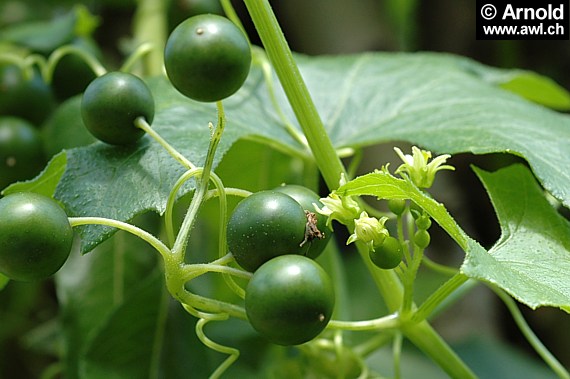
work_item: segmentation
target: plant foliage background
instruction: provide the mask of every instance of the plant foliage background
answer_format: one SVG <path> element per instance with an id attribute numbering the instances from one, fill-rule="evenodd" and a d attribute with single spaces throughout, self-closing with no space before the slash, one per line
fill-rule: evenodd
<path id="1" fill-rule="evenodd" d="M 433 192 L 470 235 L 484 246 L 471 245 L 462 270 L 472 277 L 499 284 L 528 307 L 551 306 L 526 313 L 538 334 L 560 359 L 570 365 L 568 315 L 556 308 L 570 311 L 568 279 L 570 242 L 567 217 L 570 204 L 570 148 L 570 118 L 562 112 L 570 109 L 568 66 L 570 62 L 570 46 L 553 42 L 474 42 L 474 26 L 456 20 L 474 20 L 472 5 L 467 1 L 434 1 L 430 7 L 415 1 L 355 2 L 347 14 L 342 1 L 293 1 L 274 4 L 293 50 L 299 51 L 298 63 L 336 148 L 365 148 L 361 174 L 396 158 L 390 146 L 412 143 L 437 152 L 457 154 L 451 163 L 458 167 L 457 173 L 442 175 L 444 190 Z M 80 229 L 82 252 L 93 252 L 71 260 L 55 281 L 40 284 L 12 284 L 0 293 L 0 337 L 0 377 L 19 369 L 23 378 L 34 377 L 63 352 L 71 373 L 90 378 L 107 377 L 110 369 L 120 377 L 138 377 L 150 371 L 162 377 L 179 377 L 190 370 L 206 377 L 222 358 L 206 351 L 193 336 L 193 321 L 167 298 L 153 253 L 144 254 L 145 246 L 120 233 L 114 239 L 102 242 L 110 231 L 96 226 Z M 149 138 L 134 149 L 117 150 L 98 143 L 55 156 L 39 179 L 25 186 L 37 185 L 63 202 L 71 216 L 97 215 L 135 221 L 151 230 L 159 223 L 150 211 L 163 212 L 168 191 L 183 170 Z M 227 185 L 255 190 L 301 180 L 304 148 L 281 128 L 284 121 L 272 106 L 259 68 L 254 68 L 244 88 L 226 102 L 228 125 L 218 152 L 217 169 Z M 508 365 L 509 371 L 500 377 L 550 376 L 517 333 L 504 308 L 480 286 L 448 313 L 463 316 L 452 320 L 444 314 L 435 324 L 481 377 L 490 377 Z M 206 126 L 216 113 L 213 107 L 188 101 L 168 86 L 164 78 L 150 78 L 149 82 L 158 104 L 153 127 L 193 162 L 202 162 L 210 133 Z M 116 25 L 129 24 L 134 4 L 127 0 L 119 2 L 85 2 L 111 26 L 97 29 L 94 36 L 117 65 L 121 58 L 121 47 L 114 43 L 131 32 Z M 242 335 L 230 340 L 240 345 L 244 363 L 234 368 L 234 375 L 273 372 L 287 362 L 289 375 L 299 368 L 276 348 L 268 349 L 265 361 L 255 355 L 261 342 L 238 320 Z M 382 304 L 370 306 L 366 299 L 372 285 L 364 280 L 358 260 L 347 250 L 343 256 L 347 268 L 348 318 L 372 317 L 382 311 Z M 71 2 L 8 2 L 3 7 L 22 6 L 28 17 L 41 19 L 40 10 L 51 14 L 71 6 Z M 50 123 L 64 136 L 77 124 L 78 103 L 70 101 L 53 116 L 67 121 Z M 191 245 L 197 251 L 211 252 L 215 222 L 205 217 Z M 459 263 L 463 258 L 449 238 L 434 241 L 434 259 Z M 442 374 L 410 348 L 404 352 L 418 363 L 404 369 L 404 376 Z M 540 185 L 565 205 L 560 214 L 546 206 Z M 426 295 L 444 279 L 426 273 L 421 282 Z M 294 117 L 279 89 L 276 96 L 287 121 L 295 125 Z M 234 325 L 213 326 L 213 336 L 223 341 Z M 175 331 L 188 338 L 171 345 L 167 337 Z M 381 352 L 374 359 L 380 367 L 389 366 Z M 0 26 L 15 22 L 4 11 Z M 544 51 L 556 51 L 559 59 L 551 59 Z M 59 301 L 62 325 L 55 321 Z M 431 215 L 445 226 L 445 215 Z M 484 248 L 494 250 L 493 260 L 485 253 Z M 521 163 L 495 172 L 512 161 Z M 252 169 L 244 173 L 238 161 Z M 204 214 L 216 211 L 206 206 Z M 375 49 L 383 52 L 361 54 Z M 536 71 L 544 77 L 519 68 Z"/>

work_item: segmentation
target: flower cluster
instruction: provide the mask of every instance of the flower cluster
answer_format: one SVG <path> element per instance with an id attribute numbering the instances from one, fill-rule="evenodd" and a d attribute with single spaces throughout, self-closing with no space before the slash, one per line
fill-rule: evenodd
<path id="1" fill-rule="evenodd" d="M 399 148 L 394 147 L 394 149 L 404 163 L 397 168 L 395 172 L 397 174 L 405 173 L 418 188 L 428 188 L 432 186 L 437 172 L 444 169 L 451 170 L 456 169 L 452 166 L 444 164 L 451 155 L 445 154 L 436 157 L 428 163 L 432 156 L 430 151 L 422 150 L 415 146 L 412 146 L 412 155 L 404 154 L 402 152 Z"/>
<path id="2" fill-rule="evenodd" d="M 315 210 L 319 213 L 328 217 L 326 225 L 332 230 L 332 221 L 336 220 L 342 224 L 347 225 L 351 223 L 360 213 L 360 208 L 357 202 L 349 196 L 340 196 L 333 192 L 328 197 L 319 199 L 324 206 L 321 208 L 315 207 Z M 340 180 L 340 186 L 346 183 L 346 178 L 343 173 Z"/>

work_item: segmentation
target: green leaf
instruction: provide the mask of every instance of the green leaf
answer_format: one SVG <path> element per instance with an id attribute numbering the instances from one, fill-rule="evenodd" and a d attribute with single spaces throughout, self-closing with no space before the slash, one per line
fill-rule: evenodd
<path id="1" fill-rule="evenodd" d="M 523 72 L 500 84 L 501 88 L 511 91 L 529 100 L 556 110 L 565 111 L 570 110 L 570 96 L 567 91 L 562 88 L 551 79 L 536 74 L 532 72 Z"/>
<path id="2" fill-rule="evenodd" d="M 467 152 L 478 154 L 497 152 L 508 152 L 525 158 L 545 188 L 570 208 L 570 174 L 559 169 L 570 165 L 567 142 L 570 138 L 570 117 L 531 103 L 512 93 L 502 90 L 483 78 L 484 66 L 478 64 L 478 70 L 466 59 L 442 54 L 422 54 L 365 54 L 350 56 L 309 58 L 299 57 L 300 68 L 336 148 L 366 146 L 382 142 L 404 140 L 436 152 L 453 154 Z"/>
<path id="3" fill-rule="evenodd" d="M 7 284 L 9 283 L 10 279 L 8 278 L 4 275 L 0 273 L 0 290 L 4 289 Z"/>
<path id="4" fill-rule="evenodd" d="M 85 378 L 118 379 L 130 377 L 139 378 L 156 376 L 158 369 L 157 365 L 160 355 L 160 340 L 155 336 L 161 333 L 164 326 L 164 320 L 160 320 L 160 313 L 163 302 L 161 297 L 168 296 L 163 288 L 163 275 L 158 269 L 154 274 L 135 284 L 129 295 L 121 305 L 115 308 L 106 320 L 99 327 L 89 341 L 80 368 L 80 372 Z"/>
<path id="5" fill-rule="evenodd" d="M 65 171 L 67 159 L 65 152 L 61 152 L 53 157 L 43 171 L 35 178 L 28 181 L 13 183 L 2 191 L 3 196 L 11 193 L 28 191 L 29 192 L 35 192 L 49 197 L 53 197 L 56 187 Z"/>
<path id="6" fill-rule="evenodd" d="M 485 81 L 489 83 L 497 86 L 538 104 L 546 106 L 556 110 L 570 110 L 570 93 L 553 80 L 545 76 L 530 71 L 514 69 L 508 70 L 490 67 L 468 59 L 464 59 L 461 63 L 463 67 L 475 74 Z"/>
<path id="7" fill-rule="evenodd" d="M 370 146 L 381 142 L 405 140 L 436 152 L 454 153 L 469 152 L 476 154 L 506 152 L 525 157 L 544 187 L 566 205 L 570 207 L 570 174 L 558 168 L 570 166 L 570 154 L 565 154 L 570 136 L 570 118 L 524 100 L 519 96 L 499 88 L 488 76 L 497 75 L 498 70 L 481 65 L 464 58 L 437 54 L 402 54 L 373 53 L 338 57 L 297 57 L 301 70 L 332 140 L 336 148 Z M 156 143 L 147 136 L 133 148 L 114 147 L 100 143 L 67 151 L 68 165 L 54 196 L 64 203 L 71 216 L 98 216 L 111 217 L 124 221 L 147 211 L 163 212 L 168 192 L 184 169 Z M 283 120 L 272 104 L 259 67 L 254 66 L 245 86 L 225 102 L 227 126 L 216 156 L 214 168 L 226 152 L 238 139 L 253 139 L 292 155 L 306 157 L 309 152 L 285 131 Z M 195 164 L 201 165 L 205 156 L 209 137 L 208 122 L 216 122 L 215 105 L 194 102 L 185 98 L 172 88 L 166 79 L 162 77 L 148 80 L 156 102 L 156 114 L 153 128 Z M 84 252 L 88 251 L 110 235 L 110 229 L 89 226 L 80 228 Z M 280 87 L 276 85 L 276 97 L 285 118 L 295 126 L 295 118 Z M 191 182 L 179 195 L 189 193 L 194 188 Z"/>
<path id="8" fill-rule="evenodd" d="M 61 309 L 65 378 L 79 378 L 79 368 L 84 359 L 90 342 L 104 329 L 102 325 L 109 325 L 113 314 L 120 308 L 140 290 L 140 283 L 157 271 L 157 262 L 158 254 L 143 241 L 124 232 L 119 232 L 111 239 L 100 245 L 90 254 L 82 256 L 77 250 L 73 251 L 66 263 L 56 275 L 56 287 L 58 299 Z M 153 220 L 148 215 L 137 219 L 137 224 L 147 230 L 155 231 L 157 227 L 157 220 Z M 139 307 L 141 312 L 147 312 L 147 309 L 158 309 L 158 303 L 150 301 Z M 157 288 L 162 288 L 164 284 L 157 284 Z"/>
<path id="9" fill-rule="evenodd" d="M 78 95 L 65 101 L 59 106 L 42 127 L 42 132 L 44 144 L 44 150 L 48 156 L 52 156 L 60 152 L 61 150 L 91 144 L 97 140 L 90 134 L 84 125 L 82 120 L 80 107 L 82 96 Z"/>
<path id="10" fill-rule="evenodd" d="M 65 173 L 56 190 L 55 197 L 63 202 L 69 216 L 100 216 L 125 221 L 150 210 L 160 213 L 164 212 L 168 195 L 175 182 L 186 170 L 164 151 L 162 147 L 147 135 L 137 145 L 129 147 L 117 147 L 98 142 L 86 147 L 67 150 L 68 162 Z M 209 122 L 216 122 L 216 111 L 214 105 L 195 102 L 187 99 L 174 90 L 163 77 L 149 83 L 155 95 L 157 110 L 153 127 L 180 152 L 197 165 L 203 164 L 210 138 Z M 295 145 L 294 141 L 280 126 L 269 123 L 261 127 L 257 118 L 263 107 L 258 104 L 265 101 L 263 93 L 251 94 L 259 85 L 260 75 L 252 75 L 240 93 L 228 100 L 225 106 L 228 119 L 225 133 L 219 145 L 214 164 L 215 168 L 221 158 L 240 137 L 257 134 L 257 138 L 271 136 L 284 143 Z M 82 251 L 86 253 L 112 234 L 113 229 L 97 226 L 78 227 L 82 240 Z M 182 195 L 192 190 L 194 185 L 190 183 L 179 193 Z"/>
<path id="11" fill-rule="evenodd" d="M 55 277 L 58 299 L 61 306 L 61 317 L 64 377 L 72 379 L 79 378 L 132 378 L 153 377 L 159 369 L 162 377 L 171 378 L 185 377 L 190 372 L 198 377 L 208 377 L 218 364 L 212 362 L 211 351 L 199 341 L 194 331 L 195 319 L 183 310 L 179 302 L 170 298 L 166 292 L 163 271 L 158 263 L 158 254 L 140 239 L 120 231 L 87 255 L 80 255 L 78 251 L 73 252 L 69 260 Z M 136 219 L 137 225 L 156 234 L 159 224 L 157 218 L 149 214 Z"/>
<path id="12" fill-rule="evenodd" d="M 543 191 L 527 168 L 521 165 L 514 165 L 491 173 L 479 169 L 475 170 L 490 196 L 500 224 L 502 233 L 496 244 L 487 253 L 483 250 L 469 250 L 461 269 L 464 274 L 499 286 L 516 299 L 534 309 L 541 306 L 549 306 L 558 307 L 570 313 L 570 282 L 567 277 L 570 270 L 570 223 L 559 214 L 550 204 L 545 197 Z"/>
<path id="13" fill-rule="evenodd" d="M 75 11 L 71 11 L 63 16 L 47 21 L 30 21 L 13 25 L 5 29 L 0 37 L 0 40 L 27 47 L 33 51 L 45 54 L 49 54 L 58 47 L 63 45 L 71 41 L 74 35 L 77 18 Z"/>

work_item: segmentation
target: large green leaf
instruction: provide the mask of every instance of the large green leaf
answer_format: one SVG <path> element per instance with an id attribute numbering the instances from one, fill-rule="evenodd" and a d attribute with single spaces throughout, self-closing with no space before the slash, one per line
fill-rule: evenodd
<path id="1" fill-rule="evenodd" d="M 98 246 L 92 254 L 81 256 L 78 251 L 73 251 L 66 263 L 56 275 L 56 286 L 59 304 L 61 305 L 62 347 L 64 351 L 65 377 L 72 379 L 80 377 L 79 368 L 85 362 L 88 348 L 94 340 L 100 340 L 107 329 L 112 326 L 114 321 L 121 319 L 117 317 L 118 309 L 130 309 L 129 304 L 142 312 L 156 311 L 159 307 L 155 299 L 149 299 L 144 305 L 132 303 L 132 299 L 137 297 L 142 285 L 153 272 L 160 272 L 157 265 L 158 254 L 148 245 L 138 238 L 124 233 L 119 233 L 115 237 Z M 156 221 L 144 216 L 144 229 L 151 230 Z M 145 350 L 148 346 L 134 345 L 125 341 L 135 351 Z M 155 285 L 159 293 L 165 287 L 162 281 Z M 149 329 L 148 333 L 155 333 Z"/>
<path id="2" fill-rule="evenodd" d="M 514 297 L 534 309 L 540 306 L 555 306 L 570 312 L 570 282 L 567 277 L 570 270 L 570 223 L 560 215 L 549 203 L 531 173 L 523 165 L 514 165 L 507 168 L 491 173 L 476 169 L 477 174 L 487 189 L 495 208 L 502 232 L 500 239 L 488 252 L 481 250 L 468 251 L 467 257 L 462 267 L 462 271 L 469 276 L 495 284 L 504 289 Z"/>
<path id="3" fill-rule="evenodd" d="M 13 24 L 7 27 L 4 27 L 0 36 L 0 41 L 12 43 L 29 49 L 33 51 L 47 55 L 57 48 L 71 42 L 74 37 L 79 36 L 90 36 L 99 23 L 98 18 L 90 13 L 86 7 L 82 5 L 77 5 L 63 14 L 51 19 L 44 19 L 37 21 L 27 21 Z"/>
<path id="4" fill-rule="evenodd" d="M 155 335 L 163 336 L 164 318 L 160 315 L 163 302 L 160 295 L 167 296 L 161 286 L 163 282 L 163 277 L 161 272 L 157 270 L 154 274 L 135 284 L 130 295 L 120 305 L 115 308 L 109 316 L 99 327 L 87 346 L 80 368 L 81 377 L 92 379 L 105 379 L 133 377 L 151 377 L 157 375 L 162 342 Z"/>
<path id="5" fill-rule="evenodd" d="M 570 139 L 570 118 L 527 101 L 517 95 L 499 88 L 500 71 L 463 58 L 436 54 L 388 54 L 376 53 L 334 57 L 297 57 L 300 68 L 332 140 L 336 148 L 365 146 L 387 141 L 405 140 L 435 151 L 448 153 L 471 152 L 477 154 L 496 152 L 508 152 L 525 157 L 544 187 L 570 207 L 570 174 L 559 168 L 570 166 L 570 156 L 566 141 Z M 184 169 L 147 135 L 135 148 L 119 148 L 99 143 L 67 151 L 67 167 L 54 196 L 62 201 L 71 216 L 102 216 L 125 220 L 149 210 L 163 212 L 168 191 Z M 225 102 L 228 123 L 217 154 L 215 165 L 238 139 L 251 137 L 293 154 L 306 155 L 307 151 L 285 131 L 282 119 L 270 100 L 260 69 L 255 65 L 244 87 Z M 209 138 L 208 122 L 216 121 L 215 107 L 211 104 L 197 103 L 183 97 L 170 86 L 165 78 L 155 78 L 149 82 L 157 104 L 157 111 L 153 127 L 193 162 L 199 165 L 203 162 Z M 109 235 L 110 230 L 99 227 L 82 227 L 83 251 L 88 251 Z M 295 119 L 280 88 L 276 86 L 276 96 L 285 117 L 295 126 Z M 191 183 L 180 192 L 185 194 L 193 188 Z"/>
<path id="6" fill-rule="evenodd" d="M 437 152 L 453 153 L 468 152 L 479 154 L 497 152 L 507 152 L 525 157 L 546 189 L 570 208 L 570 173 L 559 168 L 570 166 L 570 150 L 567 142 L 570 138 L 570 118 L 524 100 L 518 96 L 489 84 L 497 79 L 496 69 L 489 69 L 462 58 L 436 54 L 365 54 L 345 57 L 304 58 L 299 60 L 303 74 L 335 146 L 367 146 L 375 143 L 398 140 L 405 140 Z M 493 80 L 487 75 L 493 73 Z"/>
<path id="7" fill-rule="evenodd" d="M 157 260 L 159 255 L 148 245 L 138 238 L 122 232 L 98 246 L 91 254 L 81 256 L 75 252 L 57 275 L 57 291 L 62 310 L 61 316 L 62 344 L 64 351 L 64 377 L 69 378 L 131 378 L 152 377 L 160 371 L 160 377 L 171 378 L 186 377 L 190 372 L 197 377 L 207 377 L 216 367 L 211 358 L 211 352 L 198 339 L 194 330 L 196 319 L 188 314 L 166 291 L 163 272 Z M 137 224 L 147 230 L 157 232 L 157 218 L 147 216 L 137 218 Z"/>

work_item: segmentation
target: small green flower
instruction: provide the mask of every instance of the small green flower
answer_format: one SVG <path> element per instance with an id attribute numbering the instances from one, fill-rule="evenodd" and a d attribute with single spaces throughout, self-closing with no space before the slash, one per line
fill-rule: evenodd
<path id="1" fill-rule="evenodd" d="M 406 173 L 415 185 L 420 188 L 428 188 L 432 186 L 436 172 L 445 169 L 452 170 L 456 169 L 452 166 L 448 165 L 443 165 L 450 156 L 449 154 L 440 155 L 436 157 L 428 163 L 432 156 L 431 151 L 421 150 L 417 146 L 412 146 L 412 155 L 404 155 L 400 149 L 394 146 L 394 149 L 404 163 L 397 168 L 395 173 L 398 174 Z"/>
<path id="2" fill-rule="evenodd" d="M 320 209 L 318 206 L 314 205 L 316 212 L 328 217 L 326 224 L 332 231 L 332 221 L 336 220 L 344 225 L 348 225 L 356 218 L 360 212 L 360 208 L 357 202 L 349 196 L 344 196 L 342 197 L 333 192 L 328 197 L 319 199 L 324 206 Z M 339 181 L 339 187 L 347 183 L 347 180 L 344 174 L 341 174 L 341 177 Z"/>
<path id="3" fill-rule="evenodd" d="M 355 226 L 354 233 L 347 239 L 347 245 L 356 241 L 361 241 L 365 243 L 371 251 L 374 251 L 376 247 L 381 246 L 386 238 L 390 235 L 384 225 L 388 218 L 384 217 L 377 219 L 373 217 L 369 217 L 367 213 L 363 211 L 358 219 L 354 219 Z"/>
<path id="4" fill-rule="evenodd" d="M 322 209 L 315 206 L 315 211 L 328 217 L 326 224 L 332 231 L 332 221 L 336 220 L 345 225 L 347 225 L 356 218 L 360 210 L 357 202 L 347 195 L 342 197 L 335 193 L 331 193 L 328 197 L 320 199 L 320 202 L 324 205 Z"/>

